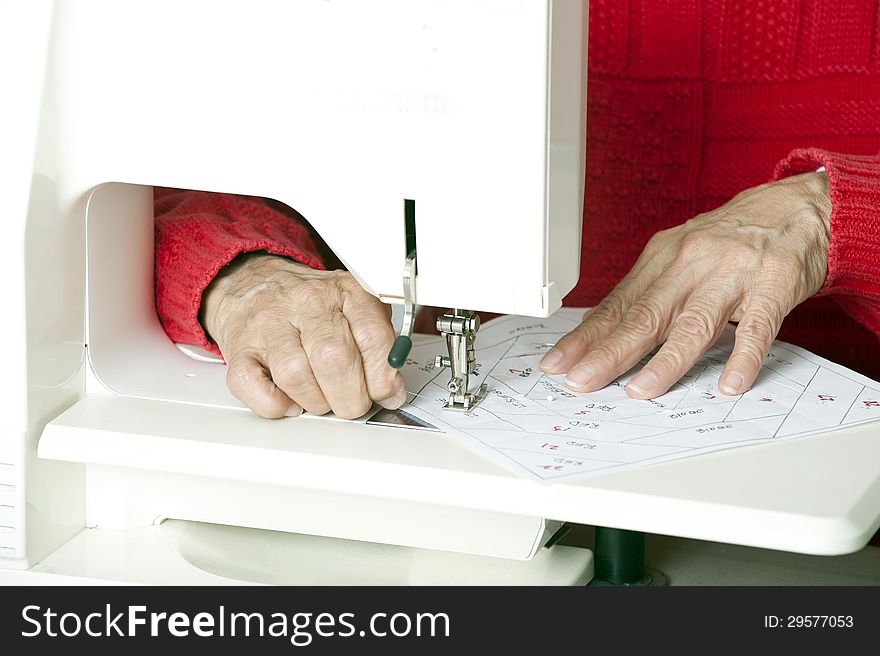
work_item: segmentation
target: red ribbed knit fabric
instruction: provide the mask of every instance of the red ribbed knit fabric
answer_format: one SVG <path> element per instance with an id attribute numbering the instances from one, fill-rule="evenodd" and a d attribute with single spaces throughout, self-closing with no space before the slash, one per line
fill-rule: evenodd
<path id="1" fill-rule="evenodd" d="M 243 252 L 262 250 L 289 257 L 315 268 L 325 267 L 304 224 L 271 208 L 261 199 L 234 195 L 154 188 L 155 219 L 155 265 L 157 313 L 165 331 L 174 342 L 196 344 L 219 354 L 216 344 L 208 340 L 198 318 L 202 293 L 221 268 Z"/>
<path id="2" fill-rule="evenodd" d="M 830 176 L 833 213 L 828 281 L 818 296 L 801 305 L 784 321 L 782 338 L 880 380 L 880 202 L 880 19 L 876 0 L 848 0 L 832 3 L 815 0 L 590 0 L 587 168 L 581 277 L 578 286 L 566 299 L 566 305 L 595 305 L 631 267 L 650 235 L 722 204 L 741 190 L 780 175 L 813 170 L 824 163 Z"/>

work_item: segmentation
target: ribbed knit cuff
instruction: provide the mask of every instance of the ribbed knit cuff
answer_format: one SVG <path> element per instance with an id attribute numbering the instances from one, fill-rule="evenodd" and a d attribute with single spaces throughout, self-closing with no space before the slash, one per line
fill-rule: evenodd
<path id="1" fill-rule="evenodd" d="M 774 180 L 815 170 L 822 165 L 829 180 L 832 209 L 830 220 L 830 239 L 828 255 L 828 271 L 825 283 L 817 295 L 834 295 L 851 296 L 880 303 L 880 156 L 859 156 L 834 153 L 816 148 L 794 149 L 775 169 Z"/>
<path id="2" fill-rule="evenodd" d="M 198 318 L 203 292 L 220 270 L 243 252 L 262 251 L 285 256 L 317 269 L 325 269 L 307 229 L 297 220 L 268 207 L 258 200 L 248 197 L 192 191 L 157 189 L 155 193 L 155 272 L 157 313 L 165 332 L 174 342 L 196 344 L 214 353 L 220 353 L 215 343 L 208 339 Z"/>

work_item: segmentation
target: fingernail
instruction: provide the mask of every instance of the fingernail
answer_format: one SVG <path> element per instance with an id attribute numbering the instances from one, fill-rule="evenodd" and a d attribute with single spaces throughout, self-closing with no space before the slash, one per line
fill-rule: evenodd
<path id="1" fill-rule="evenodd" d="M 650 371 L 642 371 L 631 379 L 626 385 L 626 389 L 631 391 L 643 398 L 652 398 L 656 393 L 658 378 L 656 374 Z"/>
<path id="2" fill-rule="evenodd" d="M 587 386 L 590 381 L 595 375 L 595 371 L 593 367 L 586 363 L 580 363 L 568 372 L 564 382 L 571 387 L 580 388 Z"/>
<path id="3" fill-rule="evenodd" d="M 290 407 L 284 414 L 285 417 L 297 417 L 301 415 L 303 411 L 302 407 L 294 402 Z"/>
<path id="4" fill-rule="evenodd" d="M 719 388 L 724 394 L 731 395 L 736 395 L 740 394 L 743 386 L 744 378 L 741 374 L 731 371 L 725 374 L 719 382 Z"/>
<path id="5" fill-rule="evenodd" d="M 539 368 L 543 371 L 551 371 L 560 363 L 563 358 L 563 354 L 558 349 L 554 348 L 545 354 L 539 363 Z"/>
<path id="6" fill-rule="evenodd" d="M 397 393 L 383 400 L 376 401 L 378 404 L 384 408 L 391 410 L 398 409 L 406 400 L 407 394 L 405 389 L 400 389 Z"/>

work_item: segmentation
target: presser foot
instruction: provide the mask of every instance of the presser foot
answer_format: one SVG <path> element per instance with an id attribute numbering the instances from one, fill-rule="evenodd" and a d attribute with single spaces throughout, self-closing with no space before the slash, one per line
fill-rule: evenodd
<path id="1" fill-rule="evenodd" d="M 476 335 L 480 325 L 480 318 L 473 311 L 457 309 L 438 318 L 436 324 L 437 329 L 446 339 L 448 356 L 436 356 L 434 364 L 439 368 L 448 367 L 451 371 L 451 378 L 447 385 L 450 396 L 443 409 L 469 412 L 486 396 L 487 387 L 484 383 L 474 394 L 467 392 L 470 388 L 469 378 L 477 372 L 475 345 Z"/>
<path id="2" fill-rule="evenodd" d="M 488 389 L 487 384 L 483 383 L 475 393 L 471 394 L 462 394 L 450 393 L 450 397 L 444 405 L 443 409 L 467 413 L 473 410 L 486 396 Z"/>

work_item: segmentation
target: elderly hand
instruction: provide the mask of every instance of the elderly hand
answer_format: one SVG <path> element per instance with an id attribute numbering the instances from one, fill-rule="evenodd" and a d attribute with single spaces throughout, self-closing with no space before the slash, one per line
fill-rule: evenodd
<path id="1" fill-rule="evenodd" d="M 228 365 L 227 384 L 232 393 L 258 415 L 271 418 L 299 414 L 303 409 L 318 415 L 331 411 L 343 418 L 357 418 L 369 410 L 372 400 L 387 408 L 398 408 L 406 397 L 401 375 L 387 364 L 386 358 L 395 336 L 390 320 L 390 309 L 369 293 L 346 271 L 318 271 L 283 258 L 260 253 L 242 255 L 215 278 L 203 294 L 202 321 L 209 335 L 216 341 Z"/>
<path id="2" fill-rule="evenodd" d="M 820 289 L 826 277 L 831 204 L 827 176 L 823 173 L 807 173 L 746 190 L 721 207 L 654 235 L 629 273 L 602 302 L 586 314 L 582 323 L 558 342 L 539 364 L 544 372 L 554 374 L 566 373 L 566 387 L 581 392 L 598 390 L 628 370 L 657 345 L 663 345 L 626 387 L 628 396 L 647 400 L 664 394 L 719 337 L 728 321 L 738 322 L 734 349 L 719 379 L 719 389 L 728 396 L 746 392 L 753 383 L 785 316 L 797 305 Z"/>

